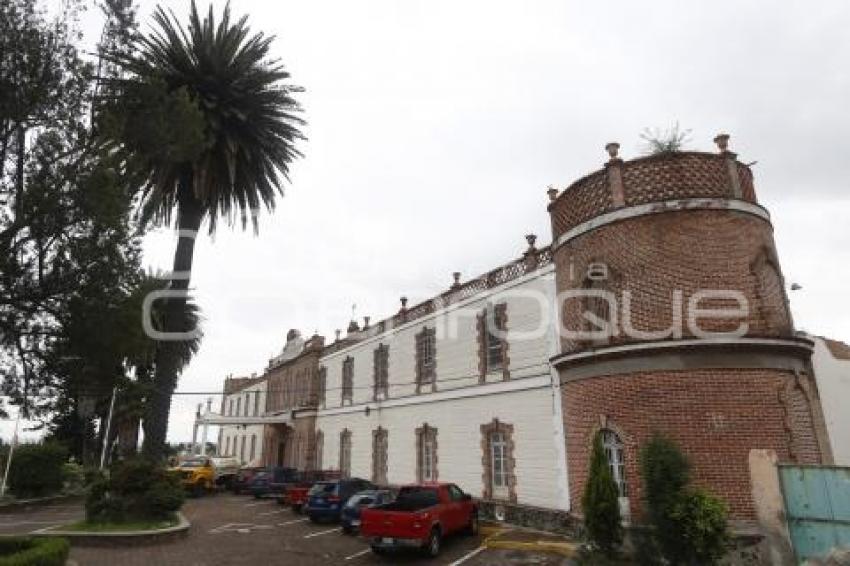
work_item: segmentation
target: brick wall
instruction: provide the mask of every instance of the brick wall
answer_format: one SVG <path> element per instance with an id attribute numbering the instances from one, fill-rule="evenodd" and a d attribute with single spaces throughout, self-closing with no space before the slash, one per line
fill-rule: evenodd
<path id="1" fill-rule="evenodd" d="M 819 463 L 819 455 L 811 424 L 811 412 L 802 390 L 796 386 L 794 373 L 767 369 L 706 369 L 683 371 L 638 373 L 623 376 L 610 376 L 570 382 L 563 386 L 563 400 L 571 500 L 579 506 L 586 479 L 591 437 L 603 425 L 619 433 L 625 446 L 627 488 L 633 516 L 640 517 L 643 493 L 638 464 L 639 451 L 654 430 L 660 431 L 678 443 L 691 460 L 693 482 L 710 490 L 729 502 L 732 518 L 754 519 L 749 483 L 748 454 L 751 448 L 775 449 L 781 462 Z"/>
<path id="2" fill-rule="evenodd" d="M 673 320 L 673 291 L 681 291 L 684 307 L 696 291 L 708 289 L 732 289 L 743 293 L 749 305 L 749 314 L 746 318 L 700 319 L 700 328 L 715 331 L 732 331 L 744 319 L 749 325 L 748 336 L 774 337 L 791 335 L 791 323 L 786 304 L 781 273 L 778 269 L 771 225 L 763 220 L 744 213 L 722 210 L 701 211 L 694 210 L 673 212 L 630 219 L 607 225 L 569 241 L 555 251 L 558 292 L 582 287 L 590 264 L 603 263 L 608 267 L 608 278 L 595 287 L 613 292 L 622 308 L 623 290 L 631 293 L 631 323 L 638 330 L 651 331 L 669 328 Z M 562 322 L 566 328 L 577 329 L 582 325 L 580 300 L 572 299 L 562 304 Z M 563 351 L 579 350 L 584 346 L 562 339 Z M 611 338 L 611 344 L 642 341 L 622 335 Z M 683 336 L 690 335 L 685 319 Z M 703 301 L 700 307 L 712 307 L 711 302 Z"/>
<path id="3" fill-rule="evenodd" d="M 694 152 L 678 152 L 671 154 L 663 154 L 622 162 L 622 177 L 626 206 L 675 199 L 733 197 L 733 192 L 725 155 Z M 581 223 L 615 208 L 608 181 L 607 171 L 603 169 L 581 178 L 568 187 L 550 207 L 554 240 L 564 232 Z M 736 163 L 741 190 L 741 199 L 752 202 L 756 200 L 751 171 L 745 164 Z"/>

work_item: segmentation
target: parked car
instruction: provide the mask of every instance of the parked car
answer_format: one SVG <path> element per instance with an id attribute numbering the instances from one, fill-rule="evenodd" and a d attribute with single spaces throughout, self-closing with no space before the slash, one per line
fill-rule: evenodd
<path id="1" fill-rule="evenodd" d="M 268 469 L 264 467 L 242 467 L 237 473 L 232 482 L 230 487 L 235 494 L 238 494 L 249 491 L 250 485 L 257 473 Z"/>
<path id="2" fill-rule="evenodd" d="M 282 493 L 283 487 L 286 483 L 294 481 L 297 476 L 297 469 L 289 467 L 273 467 L 258 471 L 252 479 L 248 487 L 248 491 L 257 499 L 272 495 L 273 496 Z"/>
<path id="3" fill-rule="evenodd" d="M 478 534 L 478 511 L 475 501 L 453 483 L 428 483 L 402 487 L 394 502 L 361 510 L 361 533 L 369 542 L 372 551 L 376 554 L 383 554 L 388 550 L 403 547 L 419 548 L 432 557 L 439 555 L 443 537 L 459 532 Z"/>
<path id="4" fill-rule="evenodd" d="M 308 501 L 305 510 L 311 521 L 316 522 L 323 520 L 339 521 L 342 508 L 351 496 L 362 491 L 376 489 L 376 486 L 367 480 L 356 478 L 348 478 L 334 481 L 318 482 L 312 487 L 308 495 Z"/>
<path id="5" fill-rule="evenodd" d="M 308 495 L 313 486 L 320 481 L 326 481 L 337 480 L 341 477 L 339 471 L 335 470 L 313 470 L 300 473 L 299 478 L 294 482 L 284 486 L 283 491 L 277 498 L 278 503 L 284 505 L 290 505 L 293 510 L 297 513 L 301 513 L 308 500 Z"/>
<path id="6" fill-rule="evenodd" d="M 350 497 L 343 507 L 341 513 L 341 524 L 343 532 L 347 534 L 351 534 L 359 528 L 361 511 L 365 508 L 373 507 L 391 502 L 393 498 L 393 494 L 390 490 L 381 489 L 377 490 L 370 490 L 359 492 Z"/>

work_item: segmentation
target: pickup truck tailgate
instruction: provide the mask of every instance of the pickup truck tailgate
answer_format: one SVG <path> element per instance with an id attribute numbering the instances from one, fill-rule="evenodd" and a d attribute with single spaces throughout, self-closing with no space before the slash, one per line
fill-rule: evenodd
<path id="1" fill-rule="evenodd" d="M 363 536 L 370 537 L 405 538 L 424 538 L 428 532 L 428 512 L 401 512 L 376 509 L 363 509 L 361 516 L 361 532 Z"/>

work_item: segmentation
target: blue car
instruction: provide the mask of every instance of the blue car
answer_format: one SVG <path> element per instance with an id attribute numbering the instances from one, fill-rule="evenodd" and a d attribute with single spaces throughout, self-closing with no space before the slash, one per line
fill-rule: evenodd
<path id="1" fill-rule="evenodd" d="M 357 478 L 350 478 L 333 481 L 325 481 L 314 484 L 308 495 L 307 505 L 304 510 L 312 522 L 318 522 L 323 520 L 338 521 L 341 515 L 343 505 L 347 502 L 350 497 L 359 492 L 376 489 L 376 486 L 369 481 Z"/>
<path id="2" fill-rule="evenodd" d="M 361 509 L 389 503 L 393 500 L 393 494 L 388 490 L 368 490 L 357 493 L 348 499 L 341 511 L 341 524 L 343 532 L 347 534 L 351 534 L 359 528 Z"/>

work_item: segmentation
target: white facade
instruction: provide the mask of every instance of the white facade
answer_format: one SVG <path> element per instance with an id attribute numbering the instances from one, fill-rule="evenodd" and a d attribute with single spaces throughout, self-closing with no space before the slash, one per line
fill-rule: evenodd
<path id="1" fill-rule="evenodd" d="M 236 458 L 244 466 L 260 466 L 263 460 L 264 425 L 258 424 L 246 424 L 244 425 L 224 425 L 220 427 L 218 449 L 220 456 L 228 456 Z M 261 416 L 265 413 L 267 389 L 267 381 L 262 381 L 229 394 L 224 397 L 222 409 L 222 415 L 226 417 L 254 417 Z"/>
<path id="2" fill-rule="evenodd" d="M 489 455 L 482 428 L 495 422 L 511 427 L 513 494 L 516 503 L 565 510 L 569 508 L 559 386 L 548 361 L 555 351 L 553 316 L 554 274 L 550 265 L 401 325 L 324 356 L 319 363 L 326 370 L 326 396 L 317 415 L 316 430 L 322 432 L 321 459 L 323 468 L 339 468 L 341 432 L 351 432 L 351 476 L 372 478 L 373 452 L 373 431 L 381 427 L 387 431 L 387 482 L 394 485 L 418 481 L 417 429 L 425 425 L 436 430 L 436 453 L 438 480 L 454 482 L 478 498 L 486 495 L 485 484 L 492 475 L 484 467 Z M 487 373 L 484 383 L 480 383 L 479 314 L 504 304 L 508 378 L 499 370 Z M 416 335 L 426 328 L 436 330 L 436 391 L 428 383 L 416 392 Z M 389 346 L 389 398 L 373 400 L 374 354 L 379 345 Z M 353 401 L 343 403 L 343 364 L 346 357 L 353 359 Z M 497 499 L 499 490 L 491 491 Z"/>
<path id="3" fill-rule="evenodd" d="M 812 358 L 812 362 L 835 465 L 850 466 L 850 411 L 847 411 L 846 402 L 850 397 L 850 347 L 840 342 L 828 340 L 820 337 L 811 337 L 816 344 Z"/>

